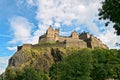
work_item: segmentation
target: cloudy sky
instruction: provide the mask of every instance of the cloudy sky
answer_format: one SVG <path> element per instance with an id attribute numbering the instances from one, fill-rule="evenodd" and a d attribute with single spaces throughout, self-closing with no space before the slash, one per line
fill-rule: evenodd
<path id="1" fill-rule="evenodd" d="M 110 23 L 109 27 L 105 27 L 104 24 L 105 21 L 99 21 L 98 18 L 98 10 L 101 6 L 100 2 L 103 0 L 0 0 L 0 74 L 4 71 L 8 63 L 8 59 L 14 54 L 16 50 L 16 46 L 18 46 L 24 43 L 29 43 L 36 44 L 38 41 L 38 37 L 44 33 L 49 26 L 49 25 L 53 25 L 55 29 L 59 27 L 61 31 L 60 35 L 70 35 L 70 33 L 74 30 L 75 30 L 79 33 L 83 32 L 84 31 L 88 32 L 97 37 L 101 40 L 103 41 L 103 43 L 107 44 L 109 48 L 120 48 L 115 45 L 116 42 L 119 42 L 120 38 L 114 34 L 114 30 L 111 26 L 113 25 L 111 24 Z"/>

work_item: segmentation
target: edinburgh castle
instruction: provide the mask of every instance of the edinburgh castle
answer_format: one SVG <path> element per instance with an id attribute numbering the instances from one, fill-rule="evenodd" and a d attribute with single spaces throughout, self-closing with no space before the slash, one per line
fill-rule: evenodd
<path id="1" fill-rule="evenodd" d="M 80 34 L 79 34 L 75 31 L 72 32 L 70 36 L 61 36 L 59 35 L 60 33 L 59 29 L 54 29 L 51 25 L 47 30 L 45 34 L 39 37 L 39 39 L 38 44 L 34 45 L 30 44 L 23 44 L 22 46 L 18 46 L 18 50 L 25 48 L 35 48 L 36 46 L 39 47 L 37 46 L 46 47 L 66 47 L 64 48 L 69 47 L 73 47 L 86 48 L 90 48 L 94 49 L 96 47 L 104 48 L 107 49 L 108 47 L 100 41 L 100 40 L 88 33 L 84 32 Z"/>

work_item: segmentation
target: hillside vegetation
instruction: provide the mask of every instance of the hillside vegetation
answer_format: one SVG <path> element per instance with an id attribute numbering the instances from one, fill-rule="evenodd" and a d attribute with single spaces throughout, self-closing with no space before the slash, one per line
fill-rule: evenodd
<path id="1" fill-rule="evenodd" d="M 98 48 L 92 49 L 85 48 L 87 49 L 73 48 L 35 48 L 37 49 L 26 50 L 28 49 L 21 50 L 15 53 L 9 62 L 9 66 L 7 68 L 5 72 L 2 76 L 4 79 L 5 80 L 102 80 L 109 79 L 113 78 L 116 79 L 120 78 L 120 50 L 116 50 L 112 49 L 112 50 Z"/>

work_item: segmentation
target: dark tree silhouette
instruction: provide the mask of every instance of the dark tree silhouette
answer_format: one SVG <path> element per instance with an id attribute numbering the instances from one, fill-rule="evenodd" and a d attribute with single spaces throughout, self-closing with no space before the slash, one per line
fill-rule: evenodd
<path id="1" fill-rule="evenodd" d="M 106 25 L 107 27 L 110 22 L 111 22 L 115 23 L 114 24 L 113 28 L 115 29 L 115 33 L 118 35 L 120 35 L 120 0 L 104 0 L 106 1 L 102 2 L 102 7 L 103 8 L 99 9 L 99 14 L 100 18 L 98 19 L 102 20 L 100 19 L 108 20 L 110 21 L 106 22 L 105 26 Z"/>

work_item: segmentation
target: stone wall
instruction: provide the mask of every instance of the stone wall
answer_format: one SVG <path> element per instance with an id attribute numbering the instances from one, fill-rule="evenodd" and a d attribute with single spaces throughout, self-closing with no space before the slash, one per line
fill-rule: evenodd
<path id="1" fill-rule="evenodd" d="M 22 49 L 31 49 L 32 48 L 32 44 L 23 44 L 22 46 L 18 46 L 17 48 L 17 52 L 18 51 Z"/>
<path id="2" fill-rule="evenodd" d="M 22 49 L 31 49 L 32 48 L 32 44 L 23 44 Z"/>
<path id="3" fill-rule="evenodd" d="M 79 39 L 78 33 L 75 31 L 73 31 L 71 35 L 71 38 L 75 39 Z"/>
<path id="4" fill-rule="evenodd" d="M 72 39 L 70 37 L 62 36 L 59 37 L 59 42 L 63 42 L 68 39 L 68 40 Z"/>
<path id="5" fill-rule="evenodd" d="M 95 37 L 91 37 L 91 44 L 92 48 L 97 47 L 103 48 L 107 49 L 108 47 L 101 42 L 100 40 Z"/>
<path id="6" fill-rule="evenodd" d="M 87 48 L 87 45 L 85 41 L 77 39 L 66 39 L 66 47 L 74 47 Z"/>
<path id="7" fill-rule="evenodd" d="M 85 40 L 91 37 L 92 36 L 88 33 L 82 32 L 84 33 L 79 34 L 79 39 Z"/>

